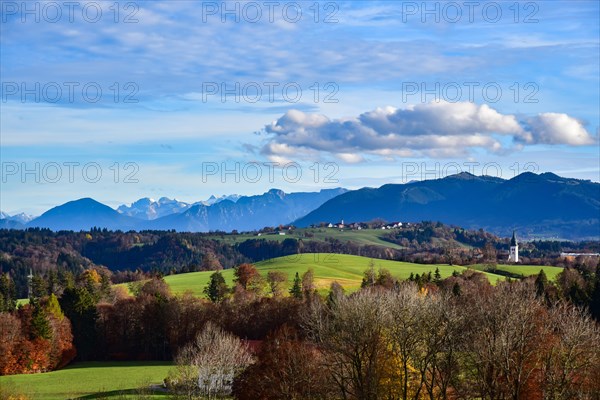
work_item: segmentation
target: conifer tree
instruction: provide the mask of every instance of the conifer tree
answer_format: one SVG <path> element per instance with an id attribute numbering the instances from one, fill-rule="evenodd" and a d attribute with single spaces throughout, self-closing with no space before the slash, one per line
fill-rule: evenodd
<path id="1" fill-rule="evenodd" d="M 291 296 L 298 299 L 302 299 L 302 295 L 303 295 L 302 291 L 301 280 L 299 276 L 298 272 L 296 272 L 293 283 L 292 287 L 290 291 Z"/>
<path id="2" fill-rule="evenodd" d="M 211 274 L 209 283 L 204 289 L 204 293 L 208 299 L 214 303 L 218 303 L 224 300 L 228 293 L 229 289 L 221 272 L 218 271 Z"/>
<path id="3" fill-rule="evenodd" d="M 547 286 L 548 286 L 548 280 L 546 275 L 543 269 L 542 269 L 538 275 L 535 281 L 536 293 L 537 296 L 540 297 L 545 295 Z"/>

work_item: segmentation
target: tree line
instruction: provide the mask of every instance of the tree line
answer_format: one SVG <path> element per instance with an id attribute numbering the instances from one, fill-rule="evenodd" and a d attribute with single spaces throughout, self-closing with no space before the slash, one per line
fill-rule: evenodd
<path id="1" fill-rule="evenodd" d="M 162 275 L 233 267 L 240 264 L 300 253 L 334 253 L 356 255 L 373 258 L 422 263 L 443 263 L 464 265 L 502 260 L 504 252 L 508 249 L 508 240 L 499 238 L 482 230 L 469 230 L 432 222 L 405 225 L 400 229 L 382 231 L 381 238 L 402 247 L 400 249 L 376 245 L 360 244 L 350 240 L 341 240 L 335 237 L 335 233 L 323 240 L 314 239 L 313 230 L 304 230 L 302 234 L 280 241 L 263 238 L 247 239 L 238 243 L 226 240 L 236 235 L 221 233 L 179 233 L 167 231 L 118 232 L 96 229 L 86 232 L 53 232 L 47 229 L 0 230 L 0 273 L 10 273 L 18 298 L 26 298 L 28 294 L 28 276 L 31 271 L 47 280 L 56 281 L 58 275 L 69 273 L 76 275 L 90 268 L 105 267 L 113 273 L 109 276 L 113 283 L 144 279 L 157 274 Z M 591 263 L 594 267 L 596 261 L 585 259 L 567 260 L 559 258 L 560 252 L 600 252 L 598 242 L 579 242 L 535 241 L 521 244 L 520 254 L 524 263 L 540 265 L 576 266 Z"/>
<path id="2" fill-rule="evenodd" d="M 600 389 L 600 333 L 588 309 L 598 318 L 600 309 L 600 269 L 583 278 L 583 272 L 568 268 L 552 283 L 543 274 L 518 281 L 508 281 L 492 286 L 483 274 L 471 270 L 442 279 L 438 270 L 400 282 L 384 269 L 367 268 L 359 292 L 348 294 L 334 281 L 326 295 L 318 294 L 312 270 L 298 271 L 287 286 L 288 277 L 274 270 L 263 278 L 252 264 L 244 263 L 236 267 L 234 286 L 228 288 L 218 271 L 213 273 L 201 299 L 190 294 L 173 295 L 165 281 L 158 276 L 129 286 L 111 286 L 108 269 L 91 269 L 73 276 L 67 274 L 58 280 L 61 293 L 55 294 L 46 281 L 33 278 L 31 303 L 17 308 L 13 299 L 4 299 L 5 308 L 0 315 L 2 374 L 43 371 L 61 367 L 76 355 L 78 360 L 174 360 L 177 365 L 164 381 L 171 394 L 185 398 L 232 396 L 239 399 L 569 399 L 596 399 Z M 1 285 L 10 287 L 10 278 L 4 273 Z"/>

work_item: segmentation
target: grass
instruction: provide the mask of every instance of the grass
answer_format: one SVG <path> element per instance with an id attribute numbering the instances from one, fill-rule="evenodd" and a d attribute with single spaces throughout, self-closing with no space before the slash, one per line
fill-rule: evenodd
<path id="1" fill-rule="evenodd" d="M 64 369 L 47 373 L 0 376 L 0 385 L 25 395 L 34 400 L 52 400 L 78 398 L 91 399 L 115 399 L 134 398 L 141 391 L 151 399 L 167 399 L 166 395 L 159 391 L 152 392 L 148 388 L 150 384 L 160 384 L 167 375 L 172 367 L 172 363 L 162 362 L 82 362 L 73 364 Z"/>
<path id="2" fill-rule="evenodd" d="M 560 267 L 548 266 L 522 265 L 513 265 L 499 264 L 495 266 L 495 270 L 507 273 L 515 277 L 525 277 L 540 274 L 538 273 L 543 269 L 548 278 L 551 281 L 555 280 L 558 274 L 564 270 Z M 477 265 L 473 265 L 472 268 L 482 271 L 486 270 L 487 266 L 479 264 Z"/>
<path id="3" fill-rule="evenodd" d="M 460 272 L 465 271 L 467 267 L 444 265 L 446 264 L 418 264 L 386 260 L 374 259 L 358 256 L 327 253 L 311 253 L 277 258 L 259 262 L 255 264 L 262 275 L 266 276 L 267 272 L 273 270 L 282 271 L 288 275 L 288 286 L 290 286 L 296 272 L 301 275 L 310 268 L 314 269 L 316 287 L 321 290 L 327 290 L 332 282 L 336 281 L 349 291 L 357 290 L 360 286 L 364 271 L 370 267 L 370 262 L 374 263 L 375 269 L 384 268 L 389 270 L 393 276 L 402 279 L 407 279 L 411 273 L 420 274 L 429 272 L 433 273 L 438 267 L 442 278 L 448 277 L 455 271 Z M 189 291 L 198 296 L 203 296 L 203 290 L 207 285 L 212 271 L 181 274 L 168 276 L 164 278 L 174 293 L 182 293 Z M 230 287 L 233 283 L 233 269 L 221 271 L 227 283 Z M 505 278 L 499 275 L 483 272 L 492 284 Z"/>
<path id="4" fill-rule="evenodd" d="M 280 242 L 288 238 L 309 240 L 320 242 L 325 242 L 326 238 L 334 238 L 343 241 L 351 241 L 361 245 L 374 245 L 396 249 L 402 249 L 402 246 L 383 240 L 383 234 L 389 232 L 388 230 L 374 229 L 353 230 L 349 229 L 340 230 L 335 228 L 300 228 L 291 232 L 287 231 L 285 235 L 263 235 L 259 237 L 255 234 L 238 234 L 214 235 L 209 237 L 231 244 L 240 243 L 249 239 L 262 239 L 276 241 Z"/>

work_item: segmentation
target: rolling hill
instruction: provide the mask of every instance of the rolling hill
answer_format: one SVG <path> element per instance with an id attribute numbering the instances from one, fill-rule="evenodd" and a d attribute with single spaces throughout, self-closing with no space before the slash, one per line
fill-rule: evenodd
<path id="1" fill-rule="evenodd" d="M 371 259 L 366 257 L 328 253 L 312 253 L 281 257 L 260 262 L 255 265 L 264 277 L 268 271 L 277 270 L 288 274 L 288 283 L 290 287 L 296 272 L 301 275 L 311 267 L 314 271 L 316 288 L 322 291 L 328 290 L 332 281 L 337 281 L 348 291 L 356 291 L 360 286 L 364 271 L 370 267 L 370 263 L 374 262 L 375 269 L 384 268 L 389 270 L 393 276 L 402 279 L 407 279 L 411 273 L 420 274 L 430 272 L 434 273 L 435 269 L 439 267 L 442 278 L 450 276 L 453 271 L 462 272 L 468 268 L 459 266 L 418 264 L 376 259 Z M 198 296 L 203 296 L 203 290 L 208 283 L 212 271 L 205 271 L 166 276 L 165 280 L 169 285 L 174 293 L 183 293 L 189 290 Z M 227 283 L 230 287 L 233 283 L 233 269 L 221 271 Z M 494 284 L 499 280 L 505 280 L 503 276 L 485 273 L 489 281 Z"/>
<path id="2" fill-rule="evenodd" d="M 161 391 L 153 392 L 147 388 L 151 384 L 159 385 L 173 367 L 171 362 L 149 361 L 138 362 L 130 361 L 123 362 L 78 362 L 60 370 L 43 373 L 0 376 L 0 387 L 4 386 L 7 390 L 11 388 L 31 399 L 48 400 L 80 398 L 85 399 L 111 399 L 140 398 L 140 394 L 148 393 L 147 396 L 153 399 L 165 399 L 169 397 Z M 23 397 L 12 397 L 9 394 L 8 399 L 15 399 Z"/>

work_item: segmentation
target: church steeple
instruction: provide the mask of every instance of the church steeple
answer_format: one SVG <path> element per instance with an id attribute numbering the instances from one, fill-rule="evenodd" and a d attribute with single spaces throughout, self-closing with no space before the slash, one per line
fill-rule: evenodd
<path id="1" fill-rule="evenodd" d="M 513 234 L 510 243 L 510 250 L 508 260 L 510 262 L 518 263 L 519 261 L 518 243 L 515 230 L 513 230 Z"/>

